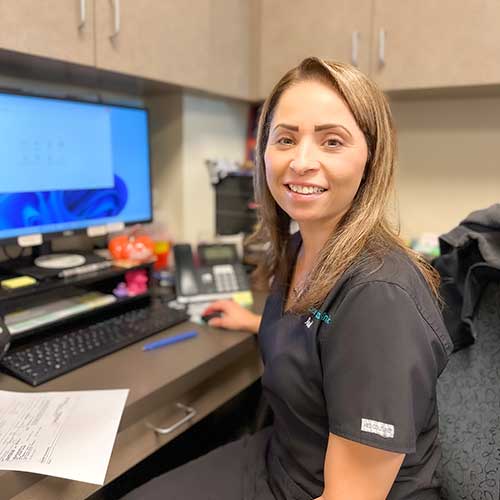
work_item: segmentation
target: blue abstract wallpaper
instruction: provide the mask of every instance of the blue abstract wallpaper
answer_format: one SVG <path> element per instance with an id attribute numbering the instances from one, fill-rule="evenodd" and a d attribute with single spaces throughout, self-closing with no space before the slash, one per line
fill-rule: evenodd
<path id="1" fill-rule="evenodd" d="M 119 176 L 114 175 L 114 188 L 24 193 L 0 194 L 0 228 L 16 228 L 29 227 L 57 223 L 80 221 L 116 216 L 120 214 L 126 205 L 128 197 L 128 190 L 124 181 Z"/>

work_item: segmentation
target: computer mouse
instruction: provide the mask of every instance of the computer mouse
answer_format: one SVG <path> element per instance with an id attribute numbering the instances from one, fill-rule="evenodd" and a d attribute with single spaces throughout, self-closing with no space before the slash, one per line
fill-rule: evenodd
<path id="1" fill-rule="evenodd" d="M 222 317 L 223 313 L 220 311 L 214 311 L 207 314 L 202 315 L 201 318 L 204 322 L 207 322 L 214 318 Z"/>

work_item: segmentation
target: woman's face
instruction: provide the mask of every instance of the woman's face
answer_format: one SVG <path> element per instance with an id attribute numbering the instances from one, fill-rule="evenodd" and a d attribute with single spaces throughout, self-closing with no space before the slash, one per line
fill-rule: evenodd
<path id="1" fill-rule="evenodd" d="M 306 224 L 312 227 L 333 230 L 341 218 L 349 210 L 362 178 L 368 154 L 366 141 L 351 112 L 341 97 L 330 87 L 318 81 L 304 81 L 293 85 L 283 93 L 275 109 L 264 157 L 267 183 L 272 195 L 281 208 L 304 229 Z"/>

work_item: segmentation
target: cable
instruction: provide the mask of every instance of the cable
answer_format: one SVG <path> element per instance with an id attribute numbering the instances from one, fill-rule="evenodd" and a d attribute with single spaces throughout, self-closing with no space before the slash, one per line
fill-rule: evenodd
<path id="1" fill-rule="evenodd" d="M 10 260 L 14 260 L 19 258 L 23 256 L 24 254 L 24 248 L 20 246 L 20 250 L 17 256 L 13 256 L 10 254 L 9 253 L 7 249 L 9 247 L 6 245 L 2 245 L 2 248 L 3 252 L 8 259 Z"/>

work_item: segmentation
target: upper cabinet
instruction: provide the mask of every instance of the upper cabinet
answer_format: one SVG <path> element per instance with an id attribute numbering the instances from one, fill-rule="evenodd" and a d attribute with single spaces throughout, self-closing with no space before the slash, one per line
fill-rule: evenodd
<path id="1" fill-rule="evenodd" d="M 251 26 L 250 22 L 253 6 L 251 0 L 210 0 L 210 51 L 208 77 L 206 84 L 207 89 L 227 96 L 245 99 L 250 99 L 251 65 L 251 38 L 250 34 Z"/>
<path id="2" fill-rule="evenodd" d="M 474 86 L 500 83 L 500 0 L 494 0 L 223 0 L 0 0 L 0 49 L 54 59 L 151 80 L 248 100 L 264 99 L 282 75 L 308 56 L 315 55 L 326 59 L 353 63 L 376 80 L 384 91 L 443 87 Z"/>
<path id="3" fill-rule="evenodd" d="M 451 86 L 481 85 L 500 82 L 500 2 L 496 0 L 473 1 L 469 0 L 374 0 L 372 59 L 371 74 L 384 90 L 414 89 Z"/>
<path id="4" fill-rule="evenodd" d="M 260 0 L 260 77 L 259 94 L 262 99 L 270 92 L 274 85 L 285 72 L 295 66 L 305 57 L 315 55 L 326 59 L 353 63 L 365 72 L 369 71 L 369 63 L 372 17 L 372 0 L 310 0 L 306 1 L 276 0 Z"/>
<path id="5" fill-rule="evenodd" d="M 0 2 L 0 48 L 3 49 L 85 65 L 95 65 L 94 57 L 93 0 L 37 0 L 13 0 Z"/>
<path id="6" fill-rule="evenodd" d="M 96 50 L 96 64 L 98 68 L 137 76 L 149 79 L 191 87 L 206 88 L 209 73 L 210 43 L 210 0 L 114 0 L 104 1 L 100 0 L 95 2 Z"/>

